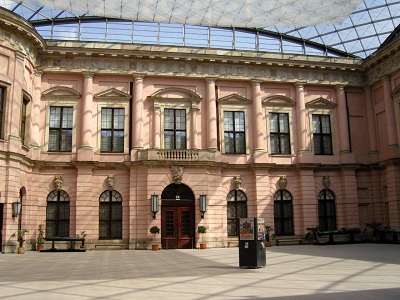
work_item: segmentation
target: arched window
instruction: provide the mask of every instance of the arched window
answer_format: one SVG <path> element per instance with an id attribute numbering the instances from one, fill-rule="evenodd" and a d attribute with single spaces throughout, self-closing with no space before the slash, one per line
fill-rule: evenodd
<path id="1" fill-rule="evenodd" d="M 117 192 L 113 190 L 109 190 L 104 192 L 100 195 L 99 202 L 99 238 L 107 239 L 108 238 L 122 238 L 122 199 L 121 195 Z"/>
<path id="2" fill-rule="evenodd" d="M 274 215 L 275 235 L 294 235 L 293 226 L 293 214 L 292 197 L 290 193 L 286 190 L 278 190 L 274 196 Z"/>
<path id="3" fill-rule="evenodd" d="M 62 190 L 54 190 L 49 194 L 47 198 L 46 217 L 46 236 L 51 237 L 57 236 L 64 237 L 69 237 L 70 209 L 70 199 L 68 193 Z"/>
<path id="4" fill-rule="evenodd" d="M 247 218 L 247 200 L 246 196 L 242 191 L 238 190 L 233 190 L 227 194 L 227 218 L 228 232 L 228 236 L 238 236 L 239 230 L 239 218 Z"/>
<path id="5" fill-rule="evenodd" d="M 319 230 L 323 231 L 330 230 L 336 230 L 336 219 L 335 200 L 335 196 L 332 191 L 328 189 L 325 189 L 320 191 L 318 195 L 318 206 L 319 226 Z"/>

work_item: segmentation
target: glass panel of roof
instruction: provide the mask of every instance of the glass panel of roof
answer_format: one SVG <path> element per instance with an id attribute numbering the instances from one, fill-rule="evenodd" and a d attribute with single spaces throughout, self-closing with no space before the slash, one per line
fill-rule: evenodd
<path id="1" fill-rule="evenodd" d="M 160 44 L 174 45 L 178 45 L 179 46 L 183 45 L 183 25 L 179 24 L 160 24 Z"/>
<path id="2" fill-rule="evenodd" d="M 318 36 L 319 34 L 316 28 L 317 27 L 306 27 L 298 30 L 298 31 L 303 39 L 307 39 L 311 37 Z"/>
<path id="3" fill-rule="evenodd" d="M 134 26 L 133 39 L 134 43 L 156 44 L 157 44 L 158 40 L 158 24 L 156 23 L 138 22 L 134 22 Z"/>
<path id="4" fill-rule="evenodd" d="M 44 26 L 39 26 L 35 27 L 35 28 L 40 35 L 45 39 L 52 39 L 51 32 L 52 34 L 52 26 L 50 25 L 46 25 Z"/>
<path id="5" fill-rule="evenodd" d="M 105 36 L 106 28 L 106 23 L 89 22 L 85 22 L 81 24 L 81 33 L 80 40 L 87 41 L 105 41 L 106 35 Z"/>
<path id="6" fill-rule="evenodd" d="M 333 45 L 338 44 L 342 42 L 337 32 L 332 32 L 334 33 L 326 34 L 318 39 L 313 39 L 313 41 L 322 43 L 328 45 Z M 322 41 L 323 39 L 323 43 Z"/>
<path id="7" fill-rule="evenodd" d="M 260 51 L 271 52 L 280 52 L 281 47 L 280 46 L 280 40 L 275 37 L 268 36 L 264 35 L 260 35 L 259 40 L 259 49 Z"/>
<path id="8" fill-rule="evenodd" d="M 214 27 L 210 29 L 210 46 L 212 47 L 219 48 L 232 49 L 233 45 L 232 46 L 233 38 L 233 32 L 230 30 L 225 29 L 221 28 L 214 28 Z"/>
<path id="9" fill-rule="evenodd" d="M 301 44 L 288 41 L 283 40 L 282 43 L 283 53 L 304 54 L 303 53 L 303 45 Z"/>
<path id="10" fill-rule="evenodd" d="M 78 24 L 75 23 L 71 24 L 64 24 L 53 28 L 53 34 L 52 38 L 56 40 L 78 40 L 79 38 L 79 34 Z M 96 38 L 92 39 L 95 40 L 95 39 Z"/>
<path id="11" fill-rule="evenodd" d="M 395 28 L 392 21 L 388 20 L 380 22 L 373 23 L 375 28 L 377 33 L 379 33 L 392 32 Z"/>
<path id="12" fill-rule="evenodd" d="M 106 41 L 109 42 L 115 42 L 128 43 L 132 42 L 132 26 L 133 26 L 132 22 L 111 21 L 107 21 L 107 32 Z"/>
<path id="13" fill-rule="evenodd" d="M 252 50 L 254 51 L 256 47 L 256 35 L 253 33 L 245 32 L 237 30 L 235 32 L 235 41 L 234 39 L 235 45 L 235 49 L 248 50 Z"/>
<path id="14" fill-rule="evenodd" d="M 203 47 L 207 47 L 208 45 L 208 28 L 206 27 L 187 25 L 185 25 L 185 40 L 184 42 L 186 46 Z"/>

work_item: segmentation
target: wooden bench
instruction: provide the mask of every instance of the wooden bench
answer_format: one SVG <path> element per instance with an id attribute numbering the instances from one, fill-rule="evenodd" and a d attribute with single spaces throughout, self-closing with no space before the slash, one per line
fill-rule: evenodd
<path id="1" fill-rule="evenodd" d="M 303 240 L 301 239 L 276 239 L 276 244 L 278 247 L 280 243 L 293 243 L 295 242 L 300 244 L 298 245 L 301 245 Z"/>
<path id="2" fill-rule="evenodd" d="M 343 228 L 338 230 L 324 231 L 319 231 L 318 234 L 321 238 L 323 236 L 327 236 L 330 238 L 329 239 L 328 243 L 333 244 L 334 240 L 333 241 L 333 236 L 341 236 L 346 235 L 344 236 L 349 236 L 349 241 L 350 243 L 354 243 L 355 241 L 355 236 L 356 234 L 360 234 L 361 230 L 358 228 L 353 228 L 347 229 Z"/>
<path id="3" fill-rule="evenodd" d="M 95 244 L 95 248 L 93 249 L 97 250 L 98 247 L 116 247 L 122 250 L 123 248 L 124 250 L 124 244 Z"/>
<path id="4" fill-rule="evenodd" d="M 52 237 L 46 237 L 45 240 L 47 241 L 51 241 L 53 246 L 49 249 L 45 250 L 41 250 L 41 252 L 47 251 L 51 252 L 60 251 L 70 251 L 68 252 L 75 251 L 85 251 L 84 246 L 85 239 L 80 237 L 61 237 L 56 236 Z M 65 249 L 57 249 L 55 246 L 55 242 L 69 242 L 69 248 Z M 75 249 L 75 242 L 81 242 L 81 249 Z"/>

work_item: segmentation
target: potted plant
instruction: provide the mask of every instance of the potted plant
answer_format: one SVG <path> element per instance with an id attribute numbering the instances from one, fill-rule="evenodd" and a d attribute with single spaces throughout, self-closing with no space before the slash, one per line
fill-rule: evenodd
<path id="1" fill-rule="evenodd" d="M 318 226 L 316 227 L 308 227 L 305 229 L 309 231 L 308 232 L 305 237 L 305 239 L 308 239 L 311 235 L 313 239 L 313 244 L 319 244 L 318 231 L 319 233 L 319 228 Z"/>
<path id="2" fill-rule="evenodd" d="M 202 225 L 198 226 L 197 231 L 200 234 L 198 235 L 205 234 L 207 230 L 205 226 L 200 226 Z M 207 247 L 206 243 L 204 242 L 200 242 L 200 249 L 206 249 Z"/>
<path id="3" fill-rule="evenodd" d="M 25 238 L 25 234 L 29 231 L 25 229 L 18 229 L 17 232 L 12 234 L 11 237 L 12 238 L 17 238 L 18 244 L 19 242 L 19 248 L 18 246 L 17 253 L 19 254 L 23 254 L 25 253 L 24 244 Z"/>
<path id="4" fill-rule="evenodd" d="M 44 241 L 45 243 L 44 236 L 44 223 L 40 223 L 38 226 L 36 241 L 36 251 L 39 252 L 44 248 Z"/>
<path id="5" fill-rule="evenodd" d="M 374 221 L 370 223 L 366 223 L 366 227 L 363 232 L 364 233 L 369 227 L 372 231 L 373 237 L 372 236 L 373 241 L 376 241 L 378 238 L 377 234 L 379 229 L 381 228 L 382 224 L 383 223 L 379 223 Z"/>
<path id="6" fill-rule="evenodd" d="M 154 238 L 155 236 L 155 235 L 160 233 L 160 230 L 158 226 L 152 226 L 149 231 L 150 231 L 150 233 L 154 234 Z M 159 245 L 157 244 L 152 244 L 152 250 L 154 251 L 158 251 L 159 249 Z"/>
<path id="7" fill-rule="evenodd" d="M 85 240 L 86 235 L 87 235 L 85 231 L 80 231 L 79 237 L 83 238 L 84 240 L 82 244 L 80 246 L 81 249 L 86 249 Z"/>
<path id="8" fill-rule="evenodd" d="M 270 234 L 273 229 L 273 228 L 274 227 L 270 226 L 265 225 L 265 233 L 266 243 L 266 247 L 271 247 L 272 245 L 272 243 L 270 239 Z"/>

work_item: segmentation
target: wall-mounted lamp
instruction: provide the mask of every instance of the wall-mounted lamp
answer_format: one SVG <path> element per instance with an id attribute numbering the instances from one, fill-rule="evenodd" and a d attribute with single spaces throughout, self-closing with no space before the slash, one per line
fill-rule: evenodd
<path id="1" fill-rule="evenodd" d="M 12 203 L 12 217 L 14 217 L 14 218 L 19 216 L 20 215 L 22 206 L 22 202 L 21 201 L 17 201 Z"/>
<path id="2" fill-rule="evenodd" d="M 201 217 L 203 220 L 204 216 L 204 215 L 207 211 L 207 196 L 205 194 L 201 194 L 203 195 L 200 195 L 200 207 Z"/>
<path id="3" fill-rule="evenodd" d="M 159 196 L 155 194 L 153 195 L 151 195 L 151 211 L 153 214 L 153 219 L 156 219 L 156 215 L 159 211 L 159 203 L 158 198 Z"/>

